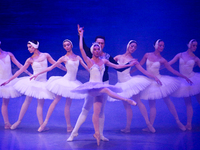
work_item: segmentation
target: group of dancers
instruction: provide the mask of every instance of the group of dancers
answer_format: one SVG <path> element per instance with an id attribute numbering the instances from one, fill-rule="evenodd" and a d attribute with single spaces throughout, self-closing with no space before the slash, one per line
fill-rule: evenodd
<path id="1" fill-rule="evenodd" d="M 96 140 L 99 146 L 100 140 L 105 141 L 110 141 L 103 134 L 105 116 L 104 113 L 105 104 L 107 100 L 113 101 L 122 100 L 126 112 L 127 120 L 126 127 L 121 131 L 129 134 L 133 115 L 131 105 L 136 106 L 136 104 L 145 120 L 147 127 L 142 130 L 153 133 L 157 131 L 153 126 L 156 115 L 156 99 L 163 99 L 174 118 L 179 128 L 183 131 L 192 129 L 192 122 L 193 110 L 191 100 L 191 96 L 195 96 L 200 105 L 200 74 L 192 71 L 195 65 L 200 66 L 200 59 L 193 53 L 197 48 L 197 41 L 193 39 L 189 41 L 187 51 L 178 54 L 169 62 L 160 55 L 164 48 L 164 41 L 158 39 L 154 44 L 155 51 L 150 53 L 146 53 L 139 63 L 132 55 L 137 48 L 137 42 L 133 40 L 128 41 L 126 52 L 113 58 L 107 53 L 103 51 L 105 43 L 105 38 L 101 36 L 97 36 L 94 42 L 90 48 L 85 44 L 83 36 L 84 30 L 78 24 L 79 42 L 79 46 L 82 57 L 74 54 L 72 49 L 73 45 L 69 39 L 63 40 L 63 46 L 66 51 L 65 55 L 61 57 L 56 61 L 47 53 L 43 53 L 39 51 L 39 42 L 34 40 L 28 41 L 27 45 L 29 52 L 34 54 L 27 59 L 24 65 L 20 64 L 12 53 L 4 51 L 0 48 L 0 96 L 2 99 L 2 105 L 1 110 L 4 121 L 4 129 L 16 129 L 21 122 L 31 102 L 32 98 L 36 98 L 38 103 L 37 108 L 37 116 L 40 126 L 37 131 L 41 132 L 49 129 L 46 126 L 51 115 L 55 107 L 62 97 L 66 98 L 64 113 L 67 125 L 67 132 L 72 132 L 66 141 L 72 141 L 78 135 L 78 131 L 80 127 L 86 119 L 89 112 L 93 105 L 93 113 L 92 120 L 95 132 L 93 136 Z M 14 124 L 10 125 L 8 114 L 8 109 L 9 99 L 18 97 L 22 94 L 26 96 L 21 108 L 18 119 Z M 169 96 L 180 97 L 184 98 L 187 114 L 187 124 L 184 126 L 180 121 L 175 107 Z M 74 127 L 70 123 L 70 108 L 72 99 L 84 99 L 84 104 L 81 112 Z M 89 81 L 83 84 L 76 79 L 79 63 L 90 73 L 90 77 Z M 118 82 L 114 85 L 109 85 L 108 67 L 112 67 L 117 70 Z M 59 76 L 52 76 L 47 81 L 47 72 L 56 67 L 67 72 L 63 77 Z M 43 107 L 45 99 L 54 99 L 50 105 L 45 119 L 43 119 Z M 162 65 L 171 72 L 180 77 L 173 77 L 165 75 L 160 75 L 159 71 Z M 13 76 L 11 72 L 11 62 L 13 62 L 19 69 Z M 147 109 L 140 99 L 149 101 L 150 112 L 148 117 Z M 179 60 L 179 72 L 175 70 L 170 66 Z M 147 76 L 140 75 L 130 76 L 136 70 L 138 70 Z M 22 72 L 26 72 L 29 76 L 17 78 Z M 31 65 L 33 71 L 33 75 L 26 69 Z M 146 61 L 146 71 L 142 66 Z M 47 66 L 48 61 L 53 65 Z M 61 63 L 65 63 L 64 67 Z"/>

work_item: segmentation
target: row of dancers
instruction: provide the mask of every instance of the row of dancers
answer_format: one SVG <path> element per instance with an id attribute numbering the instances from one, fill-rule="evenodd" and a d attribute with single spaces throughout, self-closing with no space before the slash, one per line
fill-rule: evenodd
<path id="1" fill-rule="evenodd" d="M 55 107 L 62 97 L 66 97 L 66 101 L 64 113 L 67 125 L 67 132 L 72 132 L 67 141 L 72 141 L 78 135 L 78 131 L 83 122 L 85 121 L 89 111 L 93 107 L 94 108 L 92 119 L 95 132 L 94 136 L 99 146 L 100 140 L 109 141 L 103 134 L 104 122 L 105 119 L 104 110 L 107 99 L 111 101 L 122 100 L 126 111 L 127 120 L 126 127 L 120 131 L 127 133 L 130 132 L 131 123 L 133 115 L 131 105 L 137 105 L 148 127 L 142 130 L 153 133 L 157 131 L 153 126 L 156 115 L 156 99 L 163 99 L 173 116 L 179 128 L 183 131 L 192 129 L 192 122 L 193 110 L 191 102 L 191 96 L 195 95 L 200 104 L 200 85 L 199 80 L 200 74 L 193 72 L 193 67 L 197 64 L 200 68 L 200 59 L 193 53 L 197 48 L 197 41 L 193 38 L 188 44 L 188 51 L 177 54 L 171 61 L 167 62 L 160 54 L 164 48 L 164 41 L 159 39 L 154 44 L 155 51 L 151 53 L 146 53 L 140 62 L 133 58 L 132 54 L 137 48 L 137 42 L 133 40 L 128 42 L 126 52 L 113 58 L 109 54 L 104 52 L 105 38 L 101 36 L 97 36 L 90 49 L 85 43 L 83 37 L 84 29 L 78 25 L 79 41 L 79 45 L 82 57 L 75 55 L 72 50 L 73 46 L 72 42 L 67 39 L 63 41 L 63 46 L 67 53 L 56 61 L 47 53 L 43 53 L 39 51 L 39 41 L 28 41 L 27 45 L 29 52 L 34 55 L 27 59 L 23 66 L 19 63 L 12 53 L 4 51 L 0 48 L 0 85 L 0 96 L 2 99 L 2 106 L 1 111 L 4 119 L 5 129 L 16 129 L 21 122 L 30 104 L 33 97 L 37 99 L 38 103 L 37 108 L 37 115 L 40 126 L 37 131 L 41 132 L 47 130 L 46 126 L 51 115 Z M 8 107 L 9 99 L 20 96 L 22 94 L 27 95 L 21 108 L 18 120 L 11 126 L 8 116 Z M 179 97 L 183 97 L 185 101 L 187 112 L 187 122 L 186 127 L 181 123 L 174 105 L 169 96 Z M 85 99 L 83 107 L 74 128 L 72 126 L 70 120 L 70 108 L 72 99 Z M 90 73 L 90 81 L 83 84 L 76 79 L 79 63 Z M 109 85 L 108 67 L 112 67 L 117 70 L 118 80 L 117 85 Z M 47 80 L 46 73 L 56 67 L 68 72 L 64 77 L 52 76 Z M 43 120 L 43 107 L 45 99 L 54 99 L 49 107 L 45 120 Z M 159 71 L 161 65 L 174 74 L 181 78 L 177 78 L 165 75 L 160 75 Z M 11 61 L 20 68 L 13 76 L 11 72 Z M 141 99 L 149 101 L 150 113 L 149 118 L 146 108 Z M 179 72 L 173 69 L 171 65 L 179 60 Z M 147 76 L 138 75 L 132 76 L 130 74 L 137 69 Z M 25 77 L 17 78 L 23 71 L 32 77 Z M 33 71 L 33 75 L 26 70 L 31 64 Z M 49 68 L 47 65 L 47 60 L 52 64 Z M 146 61 L 146 71 L 142 66 Z M 65 66 L 61 65 L 63 62 Z"/>

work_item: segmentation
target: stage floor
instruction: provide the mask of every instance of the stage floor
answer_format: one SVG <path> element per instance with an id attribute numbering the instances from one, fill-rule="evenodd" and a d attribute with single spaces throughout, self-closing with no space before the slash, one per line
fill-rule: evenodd
<path id="1" fill-rule="evenodd" d="M 193 101 L 194 114 L 193 123 L 193 127 L 192 131 L 188 131 L 182 132 L 177 126 L 173 117 L 162 100 L 157 100 L 157 114 L 155 124 L 156 133 L 146 133 L 141 130 L 146 127 L 144 120 L 137 106 L 132 108 L 134 114 L 131 127 L 131 132 L 126 134 L 119 131 L 125 126 L 126 121 L 126 117 L 122 102 L 107 102 L 105 110 L 105 126 L 104 135 L 111 141 L 107 142 L 101 141 L 100 146 L 96 146 L 96 141 L 93 137 L 94 131 L 92 121 L 92 109 L 90 112 L 86 121 L 81 127 L 79 131 L 79 135 L 75 138 L 73 142 L 67 142 L 66 140 L 70 134 L 66 130 L 66 125 L 64 117 L 64 108 L 65 100 L 63 97 L 58 104 L 50 119 L 48 124 L 49 130 L 41 133 L 37 132 L 37 128 L 39 127 L 36 115 L 36 107 L 37 103 L 36 99 L 33 99 L 31 104 L 20 125 L 16 130 L 4 130 L 4 126 L 2 117 L 0 117 L 0 149 L 5 150 L 14 150 L 18 149 L 22 150 L 29 149 L 40 150 L 45 149 L 49 150 L 62 149 L 76 149 L 81 150 L 104 149 L 114 150 L 123 149 L 129 150 L 136 149 L 154 150 L 165 149 L 199 149 L 200 145 L 199 141 L 200 137 L 200 106 L 194 98 Z M 24 100 L 25 96 L 19 98 L 10 100 L 9 111 L 10 122 L 14 123 L 17 119 L 21 106 Z M 71 108 L 71 119 L 72 125 L 74 125 L 83 105 L 83 100 L 73 100 Z M 172 100 L 176 107 L 181 121 L 185 124 L 186 122 L 186 116 L 184 102 L 182 99 L 172 99 Z M 44 116 L 45 116 L 48 108 L 52 100 L 46 100 L 44 107 Z M 143 101 L 148 110 L 148 107 L 147 101 Z"/>

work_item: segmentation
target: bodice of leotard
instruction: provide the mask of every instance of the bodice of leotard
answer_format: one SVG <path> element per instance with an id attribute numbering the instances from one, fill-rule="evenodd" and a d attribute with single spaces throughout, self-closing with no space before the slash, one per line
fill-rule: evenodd
<path id="1" fill-rule="evenodd" d="M 90 69 L 90 78 L 89 82 L 102 82 L 103 75 L 105 70 L 105 68 L 104 64 L 101 66 L 96 65 L 98 64 L 94 64 Z"/>
<path id="2" fill-rule="evenodd" d="M 151 61 L 148 59 L 147 58 L 146 64 L 146 68 L 148 72 L 156 76 L 159 76 L 160 75 L 159 71 L 160 67 L 160 62 L 156 61 L 155 62 Z"/>
<path id="3" fill-rule="evenodd" d="M 185 61 L 184 59 L 180 57 L 179 62 L 179 69 L 180 73 L 186 76 L 186 77 L 190 77 L 193 76 L 194 72 L 193 73 L 193 68 L 195 64 L 195 61 L 193 59 Z"/>
<path id="4" fill-rule="evenodd" d="M 65 66 L 67 70 L 67 74 L 64 76 L 65 78 L 71 81 L 76 80 L 76 77 L 78 69 L 79 64 L 79 60 L 74 61 L 69 59 L 66 63 Z"/>
<path id="5" fill-rule="evenodd" d="M 130 67 L 128 68 L 122 72 L 117 71 L 118 81 L 119 82 L 125 82 L 131 79 L 130 70 L 131 68 Z M 118 64 L 125 64 L 123 63 L 122 63 L 119 61 L 118 60 Z"/>
<path id="6" fill-rule="evenodd" d="M 1 59 L 0 60 L 0 79 L 7 79 L 11 77 L 12 75 L 11 69 L 11 65 L 10 56 L 9 55 L 5 55 L 7 56 Z"/>
<path id="7" fill-rule="evenodd" d="M 47 68 L 47 59 L 45 58 L 44 60 L 40 61 L 34 61 L 32 64 L 33 74 L 36 74 L 42 71 Z M 42 73 L 44 74 L 40 74 L 36 79 L 38 81 L 46 81 L 47 76 L 46 78 L 47 74 L 47 73 Z"/>

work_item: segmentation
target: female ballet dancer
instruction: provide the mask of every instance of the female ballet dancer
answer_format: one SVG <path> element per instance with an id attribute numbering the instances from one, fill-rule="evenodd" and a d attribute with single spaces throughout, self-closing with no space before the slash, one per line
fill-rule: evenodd
<path id="1" fill-rule="evenodd" d="M 87 70 L 88 70 L 87 66 L 86 65 L 83 61 L 81 57 L 74 54 L 72 50 L 73 46 L 72 42 L 68 39 L 67 39 L 63 41 L 63 46 L 67 53 L 65 55 L 58 59 L 56 63 L 40 72 L 31 77 L 31 79 L 33 78 L 35 79 L 39 75 L 46 72 L 51 70 L 56 67 L 63 62 L 64 63 L 67 70 L 67 72 L 65 76 L 61 77 L 56 76 L 50 77 L 50 78 L 47 83 L 47 89 L 53 93 L 57 95 L 56 96 L 54 100 L 49 107 L 46 117 L 43 124 L 39 127 L 38 131 L 40 132 L 44 130 L 52 113 L 55 108 L 55 107 L 62 97 L 66 97 L 66 101 L 65 108 L 64 112 L 67 125 L 67 132 L 71 132 L 73 128 L 70 121 L 70 108 L 72 100 L 73 99 L 83 99 L 85 96 L 85 94 L 80 94 L 71 92 L 71 90 L 75 89 L 77 87 L 82 84 L 81 82 L 76 79 L 79 63 Z"/>
<path id="2" fill-rule="evenodd" d="M 90 109 L 91 109 L 93 104 L 94 98 L 93 96 L 87 95 L 85 98 L 81 113 L 80 114 L 75 125 L 71 135 L 67 140 L 70 141 L 72 141 L 74 137 L 73 135 L 78 135 L 78 131 L 80 127 L 84 122 L 86 119 Z M 100 135 L 101 140 L 104 141 L 109 141 L 109 139 L 104 136 L 103 133 L 105 117 L 104 110 L 106 101 L 107 101 L 108 96 L 105 93 L 104 96 L 101 109 L 99 121 Z M 112 56 L 111 56 L 107 53 L 102 50 L 104 50 L 105 42 L 105 37 L 101 36 L 97 36 L 95 39 L 95 42 L 99 44 L 101 47 L 100 59 L 101 58 L 106 59 L 115 64 L 117 64 L 117 63 L 113 58 Z M 105 84 L 109 84 L 109 79 L 108 68 L 110 67 L 106 66 L 105 65 L 105 70 L 103 75 L 103 79 L 102 79 Z M 83 48 L 86 54 L 89 58 L 92 58 L 93 54 L 91 53 L 90 49 L 85 43 L 83 37 Z M 84 28 L 82 27 L 80 27 L 78 24 L 78 32 Z M 122 71 L 126 69 L 127 68 L 123 68 L 121 69 L 117 69 L 115 70 Z"/>
<path id="3" fill-rule="evenodd" d="M 101 59 L 100 56 L 101 48 L 99 44 L 98 43 L 94 43 L 91 48 L 91 53 L 92 51 L 93 55 L 91 59 L 87 56 L 83 48 L 83 41 L 82 43 L 83 35 L 83 30 L 79 30 L 80 39 L 79 40 L 79 45 L 82 56 L 88 67 L 90 71 L 90 78 L 89 82 L 85 83 L 82 85 L 71 91 L 74 91 L 72 92 L 86 93 L 94 98 L 93 108 L 94 110 L 92 119 L 94 127 L 95 132 L 94 137 L 95 137 L 97 141 L 97 145 L 101 144 L 100 143 L 99 123 L 99 116 L 102 105 L 103 97 L 104 94 L 108 94 L 111 97 L 125 101 L 126 101 L 132 105 L 136 105 L 136 102 L 130 99 L 126 98 L 120 96 L 113 92 L 118 92 L 122 90 L 112 85 L 106 84 L 105 85 L 102 81 L 103 73 L 105 69 L 104 65 L 107 65 L 111 67 L 118 68 L 128 67 L 134 65 L 135 61 L 130 62 L 130 64 L 126 65 L 116 65 L 112 63 L 105 59 Z M 69 136 L 73 136 L 73 138 L 78 135 L 73 133 Z M 69 141 L 71 140 L 66 140 Z"/>
<path id="4" fill-rule="evenodd" d="M 154 127 L 151 124 L 149 120 L 147 111 L 145 105 L 141 102 L 140 97 L 140 92 L 146 88 L 152 82 L 146 77 L 141 75 L 137 75 L 132 77 L 130 75 L 130 69 L 132 68 L 129 68 L 122 72 L 117 72 L 118 78 L 118 83 L 114 86 L 121 87 L 123 91 L 124 92 L 118 93 L 119 95 L 127 98 L 131 98 L 135 100 L 137 102 L 137 106 L 138 106 L 145 120 L 147 126 L 149 130 L 150 131 L 154 133 L 155 131 Z M 127 45 L 127 49 L 125 53 L 121 55 L 117 55 L 117 56 L 113 58 L 119 63 L 117 64 L 125 64 L 131 61 L 132 60 L 137 61 L 132 57 L 132 53 L 134 53 L 137 48 L 137 42 L 133 40 L 130 40 Z M 131 105 L 124 101 L 123 100 L 124 107 L 126 111 L 127 117 L 127 121 L 125 129 L 122 129 L 121 131 L 126 133 L 130 132 L 130 128 L 133 114 L 131 107 Z M 161 85 L 161 83 L 159 79 L 154 75 L 151 74 L 141 67 L 141 66 L 138 61 L 135 65 L 136 68 L 144 74 L 150 77 L 150 78 L 154 78 L 155 81 L 160 85 Z M 110 100 L 112 101 L 115 100 L 111 98 Z"/>
<path id="5" fill-rule="evenodd" d="M 158 39 L 155 43 L 154 45 L 155 51 L 150 53 L 146 53 L 140 62 L 141 66 L 142 65 L 146 62 L 147 71 L 154 75 L 158 77 L 162 84 L 162 86 L 157 84 L 153 79 L 151 85 L 144 89 L 141 93 L 141 99 L 148 100 L 150 109 L 150 122 L 153 127 L 153 125 L 156 115 L 156 99 L 160 99 L 162 98 L 166 104 L 168 108 L 174 117 L 178 126 L 182 131 L 186 130 L 185 126 L 180 122 L 177 112 L 174 105 L 169 97 L 170 95 L 178 89 L 180 83 L 176 78 L 164 75 L 160 75 L 159 70 L 161 65 L 163 64 L 170 72 L 187 80 L 187 82 L 191 84 L 192 83 L 188 78 L 172 68 L 166 60 L 162 57 L 160 53 L 163 51 L 164 47 L 164 43 L 165 42 L 160 39 Z M 149 131 L 148 129 L 144 129 L 144 131 Z"/>
<path id="6" fill-rule="evenodd" d="M 200 59 L 193 53 L 196 51 L 198 42 L 194 39 L 191 39 L 188 44 L 188 48 L 185 52 L 177 54 L 169 63 L 170 65 L 175 63 L 175 62 L 179 60 L 179 69 L 180 73 L 184 75 L 190 79 L 193 83 L 192 85 L 191 85 L 186 82 L 181 78 L 177 78 L 179 79 L 181 83 L 179 89 L 172 94 L 172 96 L 179 97 L 183 97 L 185 102 L 187 113 L 187 120 L 186 129 L 188 130 L 192 130 L 192 124 L 193 110 L 192 105 L 191 96 L 195 96 L 199 104 L 200 104 L 200 73 L 193 72 L 193 69 L 195 65 L 199 65 L 197 66 L 200 67 Z"/>
<path id="7" fill-rule="evenodd" d="M 17 79 L 14 80 L 5 86 L 0 86 L 0 98 L 2 98 L 2 105 L 1 110 L 4 122 L 4 128 L 6 129 L 10 129 L 11 125 L 9 121 L 8 112 L 8 106 L 10 98 L 15 98 L 20 96 L 21 95 L 18 91 L 13 88 L 13 85 L 19 80 Z M 18 68 L 21 68 L 23 65 L 22 66 L 11 52 L 8 52 L 4 51 L 0 48 L 0 84 L 4 83 L 6 81 L 11 77 L 12 77 L 11 64 L 12 61 Z M 29 75 L 32 75 L 27 70 L 23 71 Z M 0 42 L 0 46 L 1 46 L 1 40 Z"/>
<path id="8" fill-rule="evenodd" d="M 46 74 L 42 74 L 35 79 L 37 80 L 30 80 L 30 77 L 24 77 L 17 82 L 14 86 L 14 88 L 22 94 L 26 95 L 25 101 L 24 102 L 21 108 L 19 116 L 17 122 L 14 123 L 11 127 L 11 129 L 16 129 L 21 122 L 31 102 L 33 97 L 37 99 L 38 103 L 37 108 L 37 115 L 40 126 L 43 122 L 43 111 L 44 99 L 52 99 L 54 98 L 54 94 L 48 91 L 46 88 L 47 75 Z M 47 53 L 43 53 L 38 50 L 39 45 L 39 41 L 31 40 L 33 41 L 28 41 L 27 45 L 29 52 L 34 54 L 29 58 L 27 59 L 23 67 L 22 67 L 8 80 L 1 85 L 5 85 L 17 77 L 31 65 L 33 70 L 33 74 L 35 74 L 47 68 L 47 59 L 51 64 L 55 64 L 55 60 Z M 60 64 L 59 68 L 65 71 L 66 71 L 65 67 L 61 65 Z"/>

